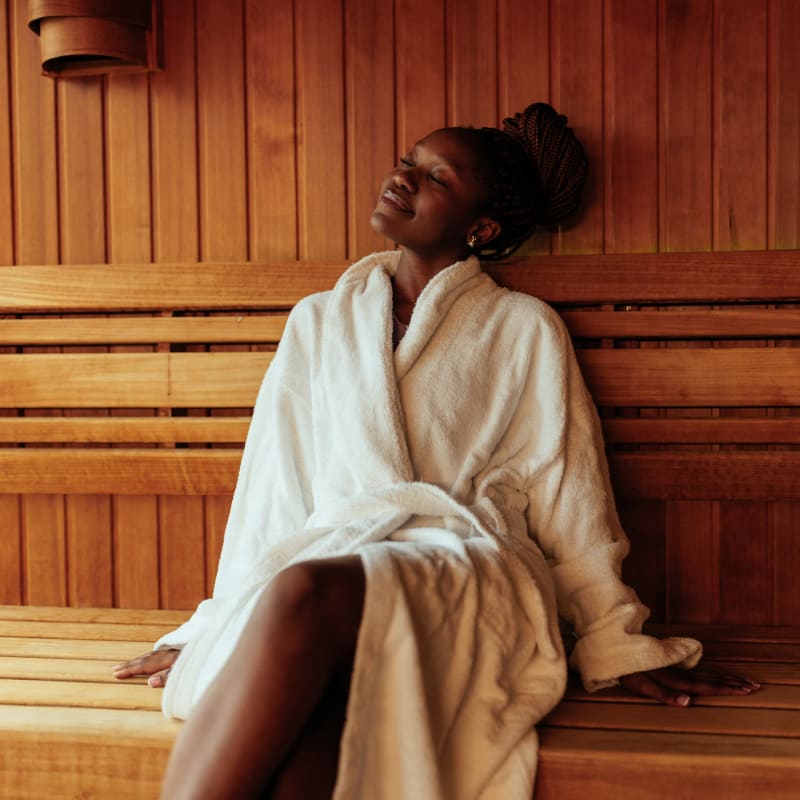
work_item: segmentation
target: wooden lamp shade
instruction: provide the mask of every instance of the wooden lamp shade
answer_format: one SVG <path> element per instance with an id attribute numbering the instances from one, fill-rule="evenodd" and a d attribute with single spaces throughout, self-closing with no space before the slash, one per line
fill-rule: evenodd
<path id="1" fill-rule="evenodd" d="M 159 69 L 158 47 L 157 0 L 29 0 L 29 27 L 40 37 L 41 55 L 43 73 L 52 77 L 127 72 L 141 72 Z"/>

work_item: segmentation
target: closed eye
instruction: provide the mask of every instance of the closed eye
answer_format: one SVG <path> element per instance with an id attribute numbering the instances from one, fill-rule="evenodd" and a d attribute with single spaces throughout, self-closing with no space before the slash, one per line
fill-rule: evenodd
<path id="1" fill-rule="evenodd" d="M 429 176 L 430 180 L 439 185 L 443 187 L 446 187 L 447 185 L 444 181 L 439 178 L 438 178 L 432 174 L 429 174 Z"/>
<path id="2" fill-rule="evenodd" d="M 409 159 L 407 158 L 400 158 L 400 164 L 407 167 L 414 167 L 415 163 Z"/>

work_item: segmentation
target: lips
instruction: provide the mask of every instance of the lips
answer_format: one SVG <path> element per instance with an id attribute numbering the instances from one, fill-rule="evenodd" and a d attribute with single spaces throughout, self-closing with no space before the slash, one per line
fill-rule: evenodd
<path id="1" fill-rule="evenodd" d="M 380 200 L 386 204 L 397 209 L 402 212 L 410 215 L 414 213 L 414 211 L 406 200 L 399 194 L 391 189 L 386 189 L 381 195 Z"/>

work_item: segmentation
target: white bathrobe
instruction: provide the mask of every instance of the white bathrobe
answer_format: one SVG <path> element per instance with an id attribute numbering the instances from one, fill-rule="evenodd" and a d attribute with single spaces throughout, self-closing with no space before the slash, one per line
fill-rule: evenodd
<path id="1" fill-rule="evenodd" d="M 620 675 L 672 664 L 695 665 L 701 646 L 691 639 L 656 640 L 639 633 L 648 611 L 618 576 L 628 544 L 618 522 L 609 486 L 597 417 L 578 370 L 568 334 L 556 313 L 540 300 L 499 288 L 472 257 L 437 274 L 419 295 L 406 336 L 392 351 L 392 278 L 399 252 L 372 254 L 347 270 L 332 291 L 311 296 L 296 305 L 256 403 L 228 524 L 213 598 L 202 603 L 188 622 L 156 644 L 183 647 L 164 691 L 164 713 L 185 718 L 230 655 L 263 587 L 287 563 L 358 552 L 365 566 L 367 587 L 340 758 L 336 800 L 403 800 L 530 799 L 538 749 L 534 724 L 558 702 L 565 688 L 566 666 L 556 615 L 572 624 L 578 639 L 569 659 L 589 690 L 614 684 Z"/>

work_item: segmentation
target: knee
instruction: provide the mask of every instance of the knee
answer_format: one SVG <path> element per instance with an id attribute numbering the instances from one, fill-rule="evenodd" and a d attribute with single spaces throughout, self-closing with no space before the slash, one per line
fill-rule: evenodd
<path id="1" fill-rule="evenodd" d="M 323 649 L 332 655 L 345 657 L 354 649 L 362 612 L 364 592 L 363 570 L 360 565 L 348 566 L 322 561 L 299 562 L 281 571 L 265 591 L 257 611 L 273 633 L 287 643 L 291 641 L 301 650 L 306 652 Z"/>

